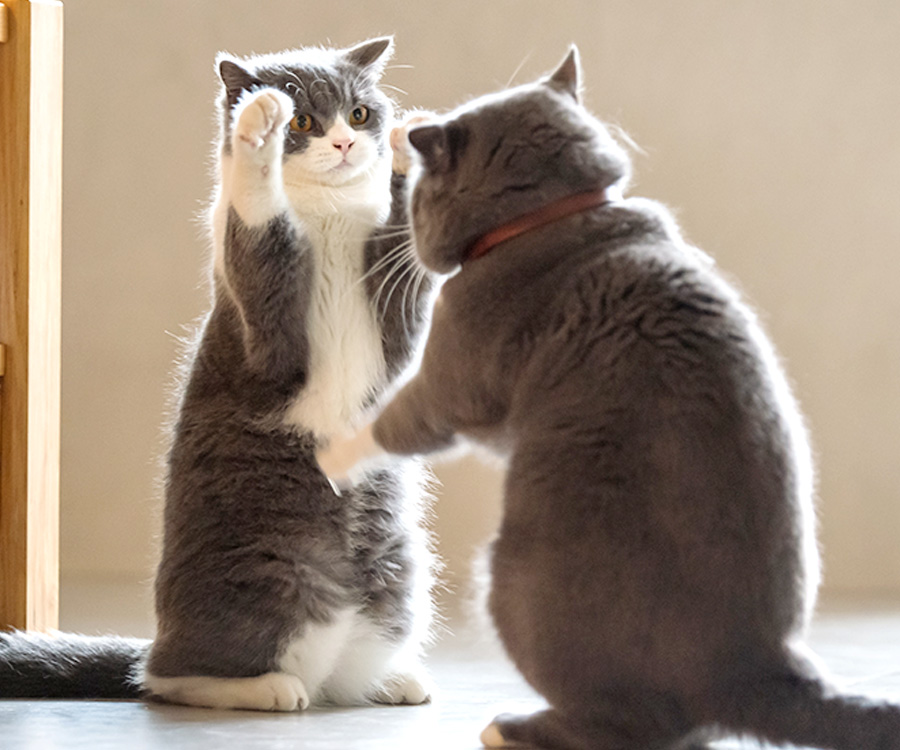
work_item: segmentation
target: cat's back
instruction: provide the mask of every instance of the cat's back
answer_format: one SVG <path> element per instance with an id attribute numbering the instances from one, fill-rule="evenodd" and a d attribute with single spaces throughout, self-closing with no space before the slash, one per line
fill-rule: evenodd
<path id="1" fill-rule="evenodd" d="M 675 484 L 675 476 L 663 477 L 670 469 L 689 493 L 697 475 L 705 472 L 712 482 L 728 484 L 737 480 L 763 495 L 783 494 L 799 463 L 808 464 L 806 438 L 797 409 L 771 347 L 753 313 L 707 257 L 675 237 L 652 233 L 574 255 L 552 305 L 544 311 L 545 326 L 516 386 L 510 415 L 521 442 L 545 452 L 550 445 L 590 450 L 605 445 L 636 478 L 654 475 Z"/>
<path id="2" fill-rule="evenodd" d="M 551 306 L 542 313 L 546 326 L 541 337 L 540 356 L 555 361 L 576 380 L 606 377 L 654 388 L 673 396 L 692 387 L 737 388 L 743 379 L 764 379 L 769 365 L 760 349 L 765 340 L 752 312 L 741 300 L 734 288 L 720 275 L 709 258 L 677 238 L 656 233 L 640 234 L 619 243 L 599 243 L 573 255 L 566 268 L 555 273 L 556 293 Z"/>

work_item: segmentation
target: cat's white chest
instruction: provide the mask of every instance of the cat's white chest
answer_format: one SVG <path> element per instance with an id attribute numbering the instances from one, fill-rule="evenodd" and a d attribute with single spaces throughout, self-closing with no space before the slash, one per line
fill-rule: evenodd
<path id="1" fill-rule="evenodd" d="M 380 331 L 362 279 L 364 272 L 364 247 L 374 225 L 374 218 L 342 213 L 325 215 L 301 216 L 311 242 L 313 255 L 313 280 L 307 324 L 310 350 L 309 370 L 306 385 L 286 412 L 285 420 L 289 424 L 314 433 L 317 437 L 327 438 L 346 430 L 365 404 L 368 397 L 384 379 L 385 367 Z"/>

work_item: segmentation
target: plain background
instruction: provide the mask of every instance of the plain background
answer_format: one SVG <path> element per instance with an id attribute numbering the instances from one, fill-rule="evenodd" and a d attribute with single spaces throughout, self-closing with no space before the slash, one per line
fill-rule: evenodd
<path id="1" fill-rule="evenodd" d="M 463 0 L 459 2 L 164 0 L 70 0 L 66 6 L 63 318 L 62 581 L 147 582 L 153 576 L 161 503 L 158 488 L 163 423 L 178 341 L 205 308 L 208 243 L 198 217 L 209 195 L 216 51 L 244 54 L 312 44 L 348 45 L 380 34 L 396 34 L 396 64 L 386 76 L 401 104 L 441 110 L 554 68 L 574 41 L 582 52 L 588 107 L 623 127 L 641 147 L 632 191 L 672 205 L 689 239 L 709 252 L 756 306 L 784 361 L 811 428 L 819 469 L 819 505 L 827 594 L 900 597 L 900 293 L 900 7 L 895 0 L 783 0 L 585 1 Z M 443 483 L 433 519 L 454 603 L 465 593 L 473 554 L 489 537 L 498 520 L 501 479 L 496 471 L 470 459 L 437 468 Z"/>

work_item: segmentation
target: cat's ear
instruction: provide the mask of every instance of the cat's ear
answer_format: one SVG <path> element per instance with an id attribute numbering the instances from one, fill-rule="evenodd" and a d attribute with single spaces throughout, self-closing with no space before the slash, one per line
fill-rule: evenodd
<path id="1" fill-rule="evenodd" d="M 382 37 L 361 43 L 345 51 L 344 56 L 351 64 L 364 69 L 376 78 L 381 76 L 388 61 L 392 57 L 394 46 L 393 37 Z"/>
<path id="2" fill-rule="evenodd" d="M 423 125 L 409 129 L 408 134 L 409 142 L 421 156 L 424 164 L 428 170 L 435 172 L 445 171 L 450 162 L 449 145 L 445 129 L 439 125 Z"/>
<path id="3" fill-rule="evenodd" d="M 225 87 L 229 107 L 233 107 L 245 91 L 249 91 L 261 82 L 235 61 L 225 56 L 221 56 L 217 59 L 219 75 Z"/>
<path id="4" fill-rule="evenodd" d="M 576 46 L 572 45 L 568 54 L 556 71 L 544 80 L 545 84 L 574 98 L 576 102 L 580 102 L 581 82 L 580 56 Z"/>

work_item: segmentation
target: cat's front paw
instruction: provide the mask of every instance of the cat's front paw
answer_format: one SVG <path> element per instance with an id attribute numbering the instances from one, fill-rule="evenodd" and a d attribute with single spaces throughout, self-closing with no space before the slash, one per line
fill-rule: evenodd
<path id="1" fill-rule="evenodd" d="M 241 146 L 256 151 L 261 150 L 268 146 L 275 147 L 282 145 L 284 127 L 292 117 L 293 102 L 286 94 L 275 89 L 266 88 L 252 93 L 244 97 L 237 106 L 235 112 L 234 140 L 236 148 Z"/>
<path id="2" fill-rule="evenodd" d="M 326 447 L 316 452 L 316 459 L 323 473 L 333 482 L 339 485 L 344 484 L 366 463 L 370 463 L 373 459 L 384 454 L 383 449 L 376 443 L 372 431 L 372 426 L 370 423 L 353 435 L 334 437 Z"/>
<path id="3" fill-rule="evenodd" d="M 437 116 L 432 113 L 424 111 L 414 111 L 407 114 L 400 124 L 393 128 L 390 134 L 390 143 L 393 153 L 392 171 L 398 174 L 407 174 L 411 166 L 413 157 L 413 149 L 408 140 L 408 132 L 410 128 L 430 122 Z"/>

